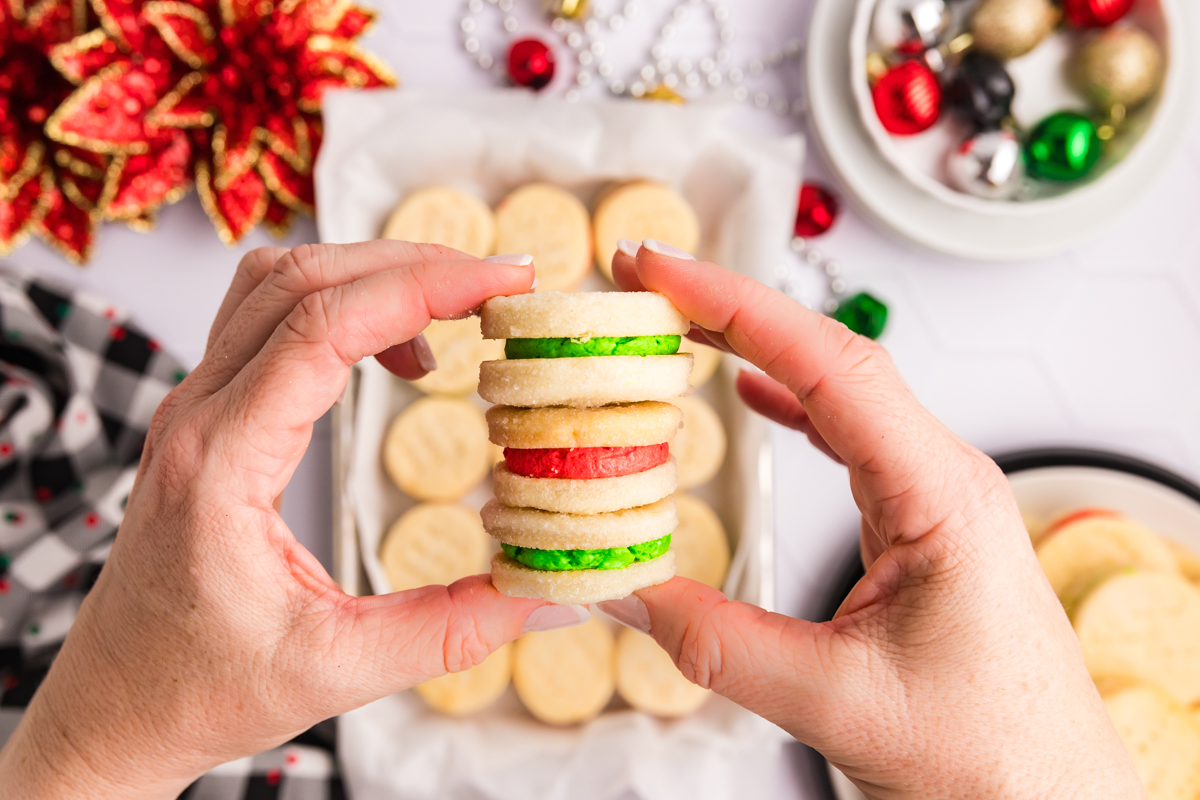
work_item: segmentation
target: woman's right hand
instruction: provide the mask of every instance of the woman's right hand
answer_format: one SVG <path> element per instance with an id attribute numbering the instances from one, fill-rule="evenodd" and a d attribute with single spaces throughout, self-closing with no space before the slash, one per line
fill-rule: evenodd
<path id="1" fill-rule="evenodd" d="M 738 392 L 750 407 L 778 423 L 805 432 L 812 443 L 848 467 L 851 490 L 862 513 L 861 546 L 866 572 L 830 622 L 817 625 L 727 599 L 703 584 L 680 578 L 600 607 L 627 623 L 651 632 L 687 677 L 765 717 L 826 756 L 872 798 L 1022 797 L 1142 797 L 1141 784 L 1092 684 L 1070 624 L 1039 567 L 1007 480 L 991 460 L 953 434 L 916 401 L 883 348 L 751 279 L 649 242 L 633 254 L 628 245 L 613 258 L 614 278 L 623 289 L 660 291 L 699 326 L 692 336 L 737 354 L 766 372 L 742 372 Z"/>

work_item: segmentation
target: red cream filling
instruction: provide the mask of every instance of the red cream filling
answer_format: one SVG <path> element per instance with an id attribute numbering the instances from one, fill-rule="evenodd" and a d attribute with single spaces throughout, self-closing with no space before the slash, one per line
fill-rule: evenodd
<path id="1" fill-rule="evenodd" d="M 615 477 L 641 472 L 665 463 L 669 457 L 669 443 L 662 443 L 649 446 L 577 448 L 531 449 L 505 448 L 504 454 L 506 466 L 514 473 L 527 477 L 542 478 L 587 479 Z"/>

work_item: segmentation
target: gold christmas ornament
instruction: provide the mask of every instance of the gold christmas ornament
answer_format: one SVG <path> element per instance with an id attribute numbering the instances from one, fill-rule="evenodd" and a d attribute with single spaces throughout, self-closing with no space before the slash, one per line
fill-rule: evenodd
<path id="1" fill-rule="evenodd" d="M 1049 0 L 982 0 L 973 14 L 970 25 L 970 32 L 978 49 L 1002 60 L 1012 59 L 1030 52 L 1048 36 L 1059 20 L 1060 12 Z"/>
<path id="2" fill-rule="evenodd" d="M 589 4 L 588 0 L 544 0 L 543 6 L 551 16 L 574 20 L 579 20 L 586 16 Z"/>
<path id="3" fill-rule="evenodd" d="M 1105 31 L 1089 41 L 1080 50 L 1073 65 L 1073 77 L 1077 86 L 1097 109 L 1109 113 L 1119 105 L 1123 110 L 1131 110 L 1154 94 L 1162 83 L 1164 62 L 1160 47 L 1152 37 L 1140 29 L 1125 27 Z"/>

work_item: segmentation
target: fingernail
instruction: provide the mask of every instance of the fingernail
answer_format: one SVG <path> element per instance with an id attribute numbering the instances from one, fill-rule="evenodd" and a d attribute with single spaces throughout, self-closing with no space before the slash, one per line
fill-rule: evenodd
<path id="1" fill-rule="evenodd" d="M 434 372 L 437 368 L 437 361 L 426 338 L 423 333 L 419 333 L 412 341 L 412 346 L 413 352 L 418 364 L 427 372 Z"/>
<path id="2" fill-rule="evenodd" d="M 686 260 L 696 261 L 695 257 L 689 253 L 681 249 L 666 243 L 653 239 L 643 239 L 642 246 L 650 251 L 660 255 Z"/>
<path id="3" fill-rule="evenodd" d="M 601 602 L 596 605 L 606 614 L 625 626 L 649 635 L 651 631 L 651 624 L 648 609 L 645 603 L 635 595 L 630 595 L 622 599 Z"/>
<path id="4" fill-rule="evenodd" d="M 620 238 L 617 243 L 617 248 L 624 254 L 632 258 L 636 258 L 637 253 L 640 247 L 638 243 L 628 239 Z"/>
<path id="5" fill-rule="evenodd" d="M 587 606 L 581 605 L 547 605 L 535 609 L 526 619 L 522 629 L 522 633 L 541 632 L 573 626 L 586 622 L 590 619 L 590 612 Z"/>
<path id="6" fill-rule="evenodd" d="M 530 265 L 533 261 L 532 255 L 528 254 L 502 254 L 500 255 L 494 255 L 483 259 L 484 262 L 524 267 Z"/>
<path id="7" fill-rule="evenodd" d="M 535 274 L 535 277 L 530 287 L 530 291 L 534 290 L 538 286 L 539 280 Z"/>

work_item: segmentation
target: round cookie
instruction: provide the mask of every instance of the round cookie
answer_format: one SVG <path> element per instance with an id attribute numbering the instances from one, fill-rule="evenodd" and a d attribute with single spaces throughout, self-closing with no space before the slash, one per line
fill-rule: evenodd
<path id="1" fill-rule="evenodd" d="M 678 464 L 679 484 L 680 489 L 687 489 L 706 483 L 716 475 L 724 461 L 726 450 L 726 436 L 721 420 L 709 404 L 697 397 L 680 397 L 671 401 L 683 411 L 683 426 L 669 447 Z"/>
<path id="2" fill-rule="evenodd" d="M 678 519 L 678 524 L 672 536 L 672 548 L 676 554 L 677 574 L 703 583 L 713 588 L 720 589 L 728 572 L 730 563 L 730 547 L 726 532 L 718 517 L 708 504 L 692 495 L 677 493 L 675 497 Z"/>
<path id="3" fill-rule="evenodd" d="M 685 336 L 681 341 L 678 353 L 691 353 L 693 357 L 693 367 L 690 377 L 690 382 L 694 388 L 699 388 L 712 378 L 721 363 L 722 353 L 716 348 L 694 342 Z"/>
<path id="4" fill-rule="evenodd" d="M 490 536 L 501 543 L 544 550 L 571 549 L 591 550 L 626 546 L 655 540 L 672 533 L 672 544 L 679 522 L 673 498 L 668 497 L 647 505 L 606 513 L 582 515 L 553 513 L 530 508 L 514 508 L 503 505 L 497 500 L 489 500 L 480 513 L 484 528 Z"/>
<path id="5" fill-rule="evenodd" d="M 429 706 L 442 713 L 455 716 L 462 716 L 482 711 L 493 703 L 504 693 L 510 682 L 512 670 L 512 646 L 510 642 L 500 647 L 481 663 L 470 669 L 445 675 L 415 686 L 414 690 Z"/>
<path id="6" fill-rule="evenodd" d="M 636 181 L 612 188 L 603 195 L 597 204 L 593 216 L 593 229 L 596 246 L 596 264 L 606 277 L 612 279 L 612 262 L 619 239 L 623 238 L 638 242 L 650 238 L 671 244 L 688 252 L 695 252 L 700 240 L 700 225 L 694 210 L 678 193 L 663 185 L 649 181 Z"/>
<path id="7" fill-rule="evenodd" d="M 611 699 L 615 685 L 614 637 L 607 623 L 597 615 L 584 624 L 558 630 L 527 634 L 514 644 L 513 683 L 519 698 L 533 716 L 549 724 L 566 725 L 584 722 L 596 716 Z"/>
<path id="8" fill-rule="evenodd" d="M 429 397 L 421 399 L 407 407 L 391 424 L 384 442 L 384 463 L 388 474 L 402 491 L 418 500 L 453 500 L 464 495 L 485 478 L 490 465 L 486 422 L 482 413 L 465 400 Z"/>
<path id="9" fill-rule="evenodd" d="M 395 209 L 386 224 L 381 238 L 414 242 L 440 244 L 480 258 L 490 254 L 496 237 L 496 224 L 491 210 L 479 199 L 449 186 L 432 186 L 412 192 Z"/>
<path id="10" fill-rule="evenodd" d="M 667 402 L 642 402 L 593 408 L 552 407 L 540 408 L 523 408 L 508 406 L 493 406 L 486 413 L 490 441 L 501 447 L 526 448 L 568 448 L 640 446 L 669 442 L 676 434 L 682 421 L 682 410 Z"/>
<path id="11" fill-rule="evenodd" d="M 402 591 L 429 585 L 447 585 L 461 578 L 486 571 L 488 538 L 477 514 L 463 506 L 447 503 L 426 503 L 414 507 L 399 518 L 388 531 L 381 545 L 379 557 L 393 590 Z"/>
<path id="12" fill-rule="evenodd" d="M 425 329 L 424 333 L 439 367 L 412 384 L 427 394 L 463 395 L 475 392 L 479 377 L 479 366 L 483 361 L 502 358 L 503 344 L 482 338 L 479 319 L 474 317 L 457 320 L 435 320 Z"/>
<path id="13" fill-rule="evenodd" d="M 598 570 L 552 571 L 534 569 L 520 564 L 502 553 L 494 554 L 491 564 L 492 583 L 496 589 L 507 596 L 530 598 L 542 598 L 559 605 L 587 604 L 623 598 L 639 589 L 663 583 L 675 575 L 675 561 L 673 553 L 669 551 L 664 555 L 649 561 L 637 562 L 622 569 Z"/>
<path id="14" fill-rule="evenodd" d="M 496 251 L 502 253 L 527 253 L 532 255 L 536 276 L 543 291 L 563 291 L 575 288 L 586 278 L 591 266 L 592 250 L 591 233 L 587 209 L 574 195 L 558 187 L 547 184 L 530 184 L 516 190 L 499 203 L 495 211 L 496 229 Z"/>
<path id="15" fill-rule="evenodd" d="M 710 691 L 688 681 L 678 669 L 667 652 L 649 635 L 624 627 L 618 635 L 616 649 L 617 673 L 617 690 L 621 697 L 635 709 L 661 717 L 673 718 L 689 714 L 699 709 L 710 695 Z"/>
<path id="16" fill-rule="evenodd" d="M 480 369 L 479 395 L 488 401 L 499 404 L 528 407 L 567 406 L 587 408 L 622 403 L 674 399 L 690 391 L 688 380 L 692 364 L 690 353 L 658 356 L 613 356 L 582 358 L 527 359 L 483 362 Z"/>
<path id="17" fill-rule="evenodd" d="M 661 335 L 685 335 L 690 329 L 690 323 L 663 294 L 651 292 L 590 292 L 580 293 L 545 292 L 492 298 L 484 302 L 481 311 L 482 331 L 486 338 L 509 339 L 523 338 L 594 337 L 623 337 Z"/>
<path id="18" fill-rule="evenodd" d="M 666 497 L 676 490 L 677 481 L 674 459 L 643 472 L 618 477 L 581 480 L 550 478 L 531 478 L 515 474 L 502 462 L 493 468 L 495 498 L 502 504 L 510 507 L 529 508 L 565 514 L 597 514 L 648 505 Z"/>

